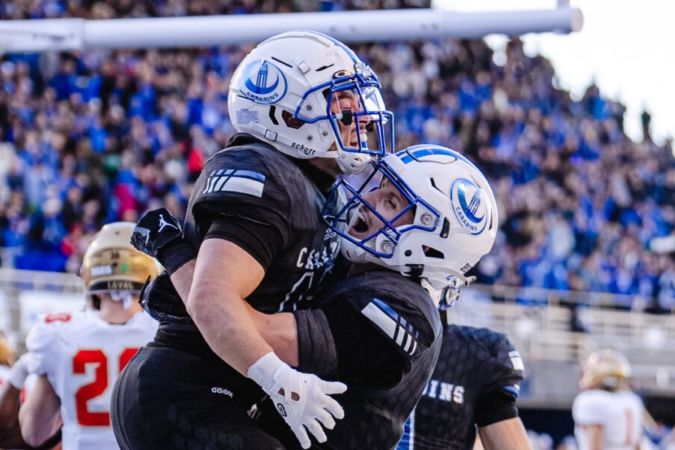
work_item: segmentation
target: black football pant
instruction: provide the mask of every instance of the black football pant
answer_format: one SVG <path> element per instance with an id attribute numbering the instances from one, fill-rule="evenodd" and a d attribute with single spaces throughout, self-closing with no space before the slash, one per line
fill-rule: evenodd
<path id="1" fill-rule="evenodd" d="M 151 343 L 140 351 L 129 363 L 115 384 L 111 402 L 113 427 L 117 440 L 122 450 L 214 450 L 218 449 L 245 450 L 268 450 L 285 449 L 279 441 L 262 431 L 246 413 L 252 398 L 259 397 L 261 392 L 253 382 L 241 376 L 223 363 L 199 356 L 174 348 Z"/>

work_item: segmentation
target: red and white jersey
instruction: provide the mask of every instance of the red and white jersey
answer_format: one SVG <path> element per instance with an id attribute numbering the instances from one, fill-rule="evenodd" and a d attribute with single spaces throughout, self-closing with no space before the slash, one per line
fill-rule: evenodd
<path id="1" fill-rule="evenodd" d="M 63 422 L 62 441 L 64 450 L 98 450 L 119 449 L 111 427 L 110 407 L 111 394 L 117 377 L 139 348 L 153 339 L 158 323 L 144 312 L 137 313 L 125 324 L 111 324 L 101 319 L 94 310 L 74 313 L 49 314 L 32 329 L 26 340 L 28 349 L 35 357 L 31 371 L 39 375 L 46 375 L 61 401 L 61 413 Z"/>
<path id="2" fill-rule="evenodd" d="M 587 390 L 578 394 L 574 401 L 572 411 L 575 424 L 575 433 L 580 450 L 588 449 L 589 445 L 581 428 L 584 425 L 602 425 L 603 429 L 605 450 L 635 450 L 642 437 L 642 431 L 643 405 L 641 399 L 631 391 L 623 391 L 611 392 L 603 390 Z"/>

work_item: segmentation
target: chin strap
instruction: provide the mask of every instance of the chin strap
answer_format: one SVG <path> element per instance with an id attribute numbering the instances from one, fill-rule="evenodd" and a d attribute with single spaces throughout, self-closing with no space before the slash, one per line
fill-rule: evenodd
<path id="1" fill-rule="evenodd" d="M 337 162 L 338 166 L 343 173 L 354 175 L 361 173 L 368 167 L 372 159 L 370 155 L 353 152 L 347 152 L 340 150 L 338 152 L 339 156 Z"/>
<path id="2" fill-rule="evenodd" d="M 429 293 L 432 299 L 438 307 L 442 323 L 446 326 L 448 325 L 447 314 L 447 310 L 455 304 L 460 298 L 462 288 L 468 286 L 476 280 L 476 276 L 463 277 L 465 276 L 453 276 L 448 280 L 446 285 L 440 288 L 436 288 L 426 279 L 422 279 L 422 285 Z"/>

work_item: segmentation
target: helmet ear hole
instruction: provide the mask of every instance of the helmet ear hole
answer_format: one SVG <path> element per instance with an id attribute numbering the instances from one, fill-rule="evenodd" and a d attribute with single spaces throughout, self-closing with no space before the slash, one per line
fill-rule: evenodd
<path id="1" fill-rule="evenodd" d="M 433 258 L 444 259 L 444 254 L 440 251 L 431 247 L 424 245 L 422 247 L 423 252 L 426 257 Z"/>
<path id="2" fill-rule="evenodd" d="M 448 237 L 449 233 L 450 223 L 448 219 L 444 217 L 442 229 L 440 235 L 440 237 L 444 239 Z"/>
<path id="3" fill-rule="evenodd" d="M 294 129 L 298 129 L 307 123 L 306 122 L 295 117 L 289 112 L 283 109 L 281 116 L 284 123 L 290 128 Z"/>

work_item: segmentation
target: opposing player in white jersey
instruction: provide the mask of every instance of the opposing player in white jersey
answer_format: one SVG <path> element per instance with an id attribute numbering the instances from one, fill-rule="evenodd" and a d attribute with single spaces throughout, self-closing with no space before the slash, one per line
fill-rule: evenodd
<path id="1" fill-rule="evenodd" d="M 27 346 L 33 357 L 30 371 L 40 376 L 21 407 L 19 418 L 23 437 L 29 445 L 38 446 L 62 427 L 63 450 L 105 450 L 118 448 L 111 426 L 110 412 L 110 396 L 115 380 L 138 349 L 153 338 L 158 324 L 141 309 L 138 297 L 145 282 L 159 273 L 159 265 L 155 260 L 135 250 L 129 243 L 134 223 L 119 222 L 104 226 L 85 253 L 82 270 L 82 276 L 92 308 L 73 314 L 54 314 L 46 316 L 30 333 L 27 339 Z"/>
<path id="2" fill-rule="evenodd" d="M 579 384 L 581 391 L 575 398 L 572 411 L 575 424 L 575 433 L 580 450 L 640 450 L 640 443 L 642 436 L 642 420 L 644 407 L 641 400 L 629 387 L 630 366 L 625 356 L 615 350 L 605 349 L 590 354 L 582 366 L 582 374 Z"/>

